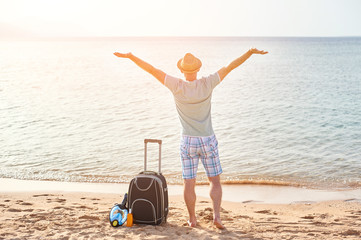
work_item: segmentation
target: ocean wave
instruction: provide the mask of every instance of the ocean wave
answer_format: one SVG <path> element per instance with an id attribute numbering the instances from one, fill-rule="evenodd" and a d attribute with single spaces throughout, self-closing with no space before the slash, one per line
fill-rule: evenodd
<path id="1" fill-rule="evenodd" d="M 277 178 L 268 178 L 253 176 L 248 178 L 232 177 L 221 177 L 221 183 L 225 185 L 255 185 L 264 186 L 287 187 L 296 187 L 316 189 L 334 190 L 351 189 L 357 189 L 361 188 L 361 181 L 357 180 L 341 181 L 337 180 L 331 181 L 315 181 L 311 179 L 288 179 L 288 180 Z M 118 183 L 127 184 L 138 174 L 132 175 L 111 176 L 101 175 L 68 175 L 57 173 L 59 174 L 41 174 L 38 172 L 31 173 L 19 172 L 8 173 L 0 172 L 0 178 L 7 178 L 23 180 L 53 181 L 66 182 L 107 183 Z M 166 174 L 165 177 L 169 185 L 183 185 L 183 180 L 180 175 Z M 196 185 L 209 185 L 208 179 L 204 174 L 200 174 L 197 178 Z"/>

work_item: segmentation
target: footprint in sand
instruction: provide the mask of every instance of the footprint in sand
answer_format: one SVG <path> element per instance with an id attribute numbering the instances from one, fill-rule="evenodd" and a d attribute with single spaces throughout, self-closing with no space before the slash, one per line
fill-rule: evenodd
<path id="1" fill-rule="evenodd" d="M 173 207 L 169 207 L 169 210 L 173 210 L 180 209 L 182 208 Z"/>
<path id="2" fill-rule="evenodd" d="M 246 215 L 239 215 L 235 216 L 235 218 L 239 218 L 248 219 L 253 219 L 253 218 Z"/>
<path id="3" fill-rule="evenodd" d="M 232 217 L 226 216 L 221 220 L 230 221 L 228 222 L 233 222 L 234 219 Z"/>
<path id="4" fill-rule="evenodd" d="M 91 209 L 93 208 L 89 207 L 83 205 L 81 206 L 74 206 L 74 207 L 82 209 Z"/>
<path id="5" fill-rule="evenodd" d="M 59 210 L 60 209 L 72 211 L 70 210 L 76 210 L 73 208 L 59 206 L 55 207 L 52 209 Z"/>
<path id="6" fill-rule="evenodd" d="M 346 236 L 359 236 L 361 235 L 361 231 L 359 231 L 352 229 L 350 229 L 346 231 L 341 233 L 341 235 Z"/>
<path id="7" fill-rule="evenodd" d="M 212 208 L 205 208 L 202 212 L 202 210 L 197 211 L 198 213 L 198 215 L 203 216 L 210 214 L 213 212 Z"/>
<path id="8" fill-rule="evenodd" d="M 259 211 L 255 211 L 255 213 L 265 214 L 272 215 L 278 215 L 278 213 L 276 212 L 272 212 L 269 210 L 263 210 Z"/>
<path id="9" fill-rule="evenodd" d="M 97 216 L 88 216 L 84 215 L 84 216 L 79 217 L 79 219 L 91 220 L 95 221 L 99 221 L 101 219 Z"/>
<path id="10" fill-rule="evenodd" d="M 101 214 L 108 214 L 110 212 L 108 211 L 101 211 L 97 213 Z"/>
<path id="11" fill-rule="evenodd" d="M 53 201 L 60 203 L 64 202 L 67 200 L 65 199 L 57 198 Z"/>
<path id="12" fill-rule="evenodd" d="M 22 210 L 18 209 L 11 208 L 6 211 L 10 212 L 22 212 L 20 211 Z"/>
<path id="13" fill-rule="evenodd" d="M 318 221 L 313 221 L 315 222 L 311 222 L 311 224 L 321 226 L 327 226 L 328 224 L 324 222 Z"/>
<path id="14" fill-rule="evenodd" d="M 33 195 L 33 197 L 40 197 L 51 196 L 55 196 L 51 194 L 36 194 L 38 195 Z"/>
<path id="15" fill-rule="evenodd" d="M 206 208 L 202 211 L 198 211 L 198 215 L 202 217 L 202 220 L 206 221 L 204 222 L 209 222 L 213 221 L 213 212 L 212 208 Z"/>
<path id="16" fill-rule="evenodd" d="M 255 211 L 255 213 L 268 214 L 270 214 L 270 210 L 262 210 L 258 211 Z"/>
<path id="17" fill-rule="evenodd" d="M 229 213 L 228 211 L 223 208 L 221 208 L 221 212 L 226 214 Z"/>
<path id="18" fill-rule="evenodd" d="M 33 209 L 26 209 L 22 211 L 26 212 L 33 212 L 35 210 Z"/>
<path id="19" fill-rule="evenodd" d="M 34 205 L 32 203 L 22 202 L 23 203 L 19 203 L 19 205 L 29 206 Z"/>
<path id="20" fill-rule="evenodd" d="M 323 219 L 331 217 L 330 216 L 330 215 L 326 213 L 327 214 L 322 214 L 318 216 L 322 219 Z"/>

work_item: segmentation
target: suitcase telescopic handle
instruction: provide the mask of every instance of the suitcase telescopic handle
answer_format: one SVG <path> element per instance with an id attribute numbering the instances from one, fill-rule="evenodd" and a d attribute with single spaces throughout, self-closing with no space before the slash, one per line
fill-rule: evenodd
<path id="1" fill-rule="evenodd" d="M 145 148 L 144 149 L 144 171 L 148 171 L 146 170 L 147 166 L 147 143 L 158 143 L 159 145 L 159 168 L 158 172 L 161 173 L 161 150 L 162 140 L 154 139 L 144 139 Z"/>

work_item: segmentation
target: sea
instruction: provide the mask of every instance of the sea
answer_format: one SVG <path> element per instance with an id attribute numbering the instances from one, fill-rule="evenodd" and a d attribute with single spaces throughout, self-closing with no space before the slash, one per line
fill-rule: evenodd
<path id="1" fill-rule="evenodd" d="M 15 40 L 0 40 L 0 178 L 72 182 L 127 183 L 137 174 L 144 170 L 144 138 L 162 139 L 161 158 L 161 171 L 170 184 L 182 184 L 179 150 L 181 127 L 171 92 L 154 78 L 129 60 L 115 57 L 114 52 L 130 52 L 168 74 L 183 78 L 175 63 L 188 52 L 200 58 L 203 64 L 198 76 L 209 76 L 243 54 L 251 47 L 269 51 L 267 55 L 254 55 L 232 72 L 214 89 L 212 97 L 212 124 L 219 143 L 219 150 L 223 173 L 220 178 L 224 184 L 257 184 L 294 186 L 323 189 L 350 189 L 361 188 L 361 37 L 119 37 L 109 38 L 78 38 Z M 148 143 L 147 170 L 158 171 L 158 144 Z M 206 185 L 207 179 L 201 162 L 198 169 L 197 183 Z"/>

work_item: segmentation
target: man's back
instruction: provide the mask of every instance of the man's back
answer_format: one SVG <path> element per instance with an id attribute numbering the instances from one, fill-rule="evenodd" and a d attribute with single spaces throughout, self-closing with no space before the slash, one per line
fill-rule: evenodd
<path id="1" fill-rule="evenodd" d="M 214 134 L 211 119 L 211 102 L 212 92 L 215 86 L 219 85 L 220 79 L 217 73 L 192 81 L 186 81 L 167 75 L 165 79 L 165 86 L 169 88 L 173 93 L 178 113 L 183 129 L 182 135 L 195 136 L 210 136 Z"/>

